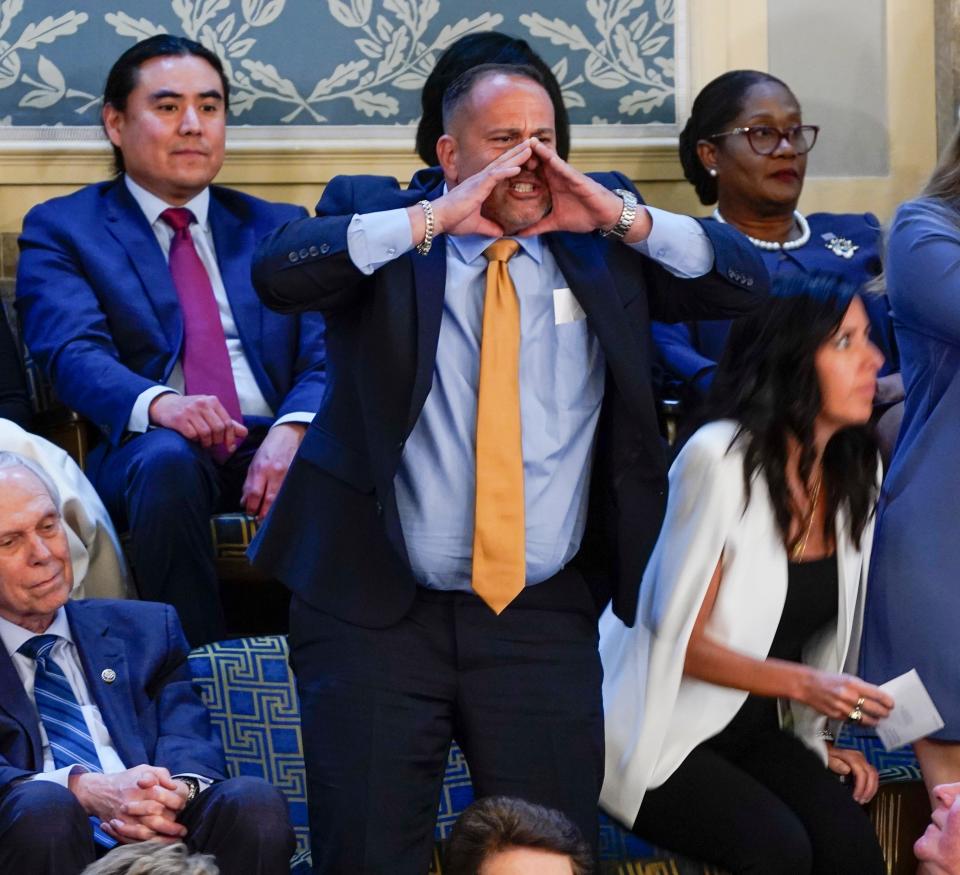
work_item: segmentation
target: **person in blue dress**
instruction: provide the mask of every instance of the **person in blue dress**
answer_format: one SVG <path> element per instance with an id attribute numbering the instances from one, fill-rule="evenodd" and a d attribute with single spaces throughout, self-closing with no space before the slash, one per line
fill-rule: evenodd
<path id="1" fill-rule="evenodd" d="M 880 498 L 865 619 L 862 669 L 866 678 L 880 684 L 915 667 L 946 724 L 940 731 L 914 745 L 927 789 L 960 780 L 960 659 L 952 646 L 960 620 L 960 488 L 960 455 L 957 451 L 960 423 L 960 130 L 951 141 L 920 198 L 901 205 L 895 216 L 888 241 L 886 279 L 901 355 L 906 396 L 900 435 Z"/>
<path id="2" fill-rule="evenodd" d="M 776 77 L 754 70 L 733 70 L 719 76 L 703 88 L 693 103 L 691 115 L 679 139 L 679 152 L 684 173 L 704 205 L 717 203 L 713 219 L 731 224 L 747 236 L 759 251 L 772 278 L 786 273 L 832 273 L 859 288 L 881 272 L 879 220 L 872 214 L 802 214 L 796 209 L 802 191 L 808 154 L 817 141 L 818 126 L 804 124 L 800 105 L 788 86 Z M 668 395 L 677 394 L 691 406 L 703 398 L 710 385 L 730 327 L 730 320 L 668 324 L 653 322 L 652 329 L 657 354 L 661 391 Z M 885 295 L 866 294 L 863 298 L 872 326 L 872 339 L 884 355 L 883 376 L 900 370 Z M 877 403 L 899 395 L 899 379 L 881 380 Z"/>

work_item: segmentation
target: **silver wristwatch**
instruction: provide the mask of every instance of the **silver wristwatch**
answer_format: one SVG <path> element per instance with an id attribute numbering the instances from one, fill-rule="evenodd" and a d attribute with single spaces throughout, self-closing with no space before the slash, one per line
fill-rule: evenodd
<path id="1" fill-rule="evenodd" d="M 623 199 L 623 207 L 618 222 L 611 228 L 607 230 L 599 230 L 602 237 L 613 237 L 617 239 L 623 239 L 631 227 L 636 218 L 638 209 L 638 200 L 635 194 L 625 189 L 617 189 L 613 192 Z"/>

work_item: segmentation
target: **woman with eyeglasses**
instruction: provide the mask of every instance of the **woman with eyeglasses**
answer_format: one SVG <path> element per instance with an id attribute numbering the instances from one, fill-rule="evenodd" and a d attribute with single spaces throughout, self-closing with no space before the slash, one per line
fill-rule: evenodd
<path id="1" fill-rule="evenodd" d="M 786 84 L 772 75 L 754 70 L 731 70 L 705 85 L 694 101 L 690 117 L 679 139 L 679 154 L 684 173 L 704 205 L 716 204 L 712 218 L 738 228 L 758 249 L 772 278 L 787 273 L 825 272 L 839 275 L 859 288 L 881 272 L 879 222 L 874 215 L 817 213 L 805 216 L 797 208 L 803 186 L 808 154 L 817 142 L 819 127 L 804 123 L 800 105 Z M 670 325 L 654 322 L 652 327 L 661 373 L 660 380 L 664 394 L 678 393 L 694 406 L 708 390 L 730 326 L 729 320 Z M 872 337 L 886 358 L 881 376 L 900 370 L 885 295 L 865 295 L 864 300 L 872 325 Z M 899 382 L 896 378 L 882 382 L 879 401 L 899 398 Z"/>
<path id="2" fill-rule="evenodd" d="M 869 424 L 881 355 L 870 339 L 868 317 L 855 287 L 832 275 L 778 277 L 762 308 L 735 323 L 709 395 L 704 424 L 688 441 L 670 469 L 668 501 L 662 531 L 643 577 L 636 621 L 629 629 L 608 610 L 600 621 L 606 761 L 601 806 L 645 840 L 738 875 L 878 875 L 886 870 L 874 829 L 861 806 L 877 792 L 878 774 L 860 752 L 833 747 L 830 732 L 842 720 L 873 726 L 895 705 L 884 691 L 856 677 L 864 593 L 879 477 L 877 449 Z"/>
<path id="3" fill-rule="evenodd" d="M 902 356 L 906 396 L 901 430 L 878 507 L 874 557 L 865 619 L 862 667 L 865 675 L 882 683 L 914 668 L 927 688 L 946 725 L 934 734 L 913 744 L 929 794 L 936 785 L 960 781 L 960 661 L 955 644 L 960 623 L 960 459 L 957 449 L 960 432 L 960 174 L 960 130 L 958 126 L 920 196 L 899 206 L 891 225 L 886 258 L 886 280 Z"/>

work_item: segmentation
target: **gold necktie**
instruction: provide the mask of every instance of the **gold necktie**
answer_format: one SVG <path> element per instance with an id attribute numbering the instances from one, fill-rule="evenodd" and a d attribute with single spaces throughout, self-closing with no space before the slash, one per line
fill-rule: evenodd
<path id="1" fill-rule="evenodd" d="M 519 382 L 520 314 L 519 301 L 506 263 L 518 251 L 518 242 L 501 238 L 483 252 L 488 261 L 481 345 L 476 437 L 476 495 L 472 574 L 473 590 L 498 614 L 521 592 L 525 583 L 525 518 Z"/>

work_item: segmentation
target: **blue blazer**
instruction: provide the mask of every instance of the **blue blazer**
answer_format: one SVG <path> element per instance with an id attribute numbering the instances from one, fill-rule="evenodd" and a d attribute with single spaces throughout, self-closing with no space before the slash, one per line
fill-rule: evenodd
<path id="1" fill-rule="evenodd" d="M 145 389 L 166 381 L 179 357 L 183 340 L 183 319 L 170 271 L 151 227 L 121 178 L 87 187 L 33 208 L 24 219 L 17 279 L 17 303 L 28 348 L 52 382 L 60 400 L 95 423 L 113 446 L 121 443 L 134 402 Z M 320 405 L 325 383 L 322 316 L 283 316 L 262 307 L 250 283 L 250 259 L 257 239 L 283 222 L 306 214 L 299 206 L 274 204 L 216 185 L 211 190 L 209 217 L 218 261 L 243 348 L 261 392 L 278 417 L 292 411 L 315 411 Z"/>
<path id="2" fill-rule="evenodd" d="M 860 288 L 882 272 L 880 221 L 872 214 L 844 214 L 816 213 L 807 216 L 812 236 L 807 244 L 794 250 L 780 251 L 758 250 L 771 276 L 819 272 L 838 275 Z M 706 394 L 724 348 L 731 325 L 729 319 L 670 325 L 654 322 L 652 329 L 658 364 L 664 371 L 660 383 L 679 382 L 694 389 L 695 396 Z M 899 371 L 899 357 L 886 294 L 866 294 L 863 299 L 872 325 L 872 339 L 884 355 L 885 361 L 881 375 Z M 829 246 L 833 238 L 845 238 L 856 247 L 849 259 L 838 255 Z"/>
<path id="3" fill-rule="evenodd" d="M 254 260 L 254 282 L 266 305 L 288 312 L 320 309 L 327 319 L 329 392 L 305 439 L 265 525 L 250 551 L 254 562 L 280 578 L 305 601 L 350 622 L 371 627 L 388 626 L 407 613 L 415 592 L 400 525 L 393 484 L 405 443 L 419 415 L 432 383 L 446 278 L 445 239 L 437 238 L 427 258 L 410 251 L 366 277 L 351 263 L 346 244 L 346 229 L 354 213 L 402 207 L 441 196 L 443 180 L 435 169 L 419 173 L 406 191 L 384 177 L 339 177 L 330 182 L 317 208 L 317 218 L 297 220 L 273 232 L 261 243 Z M 608 375 L 593 473 L 587 529 L 576 561 L 600 605 L 612 596 L 618 614 L 632 624 L 641 574 L 660 527 L 667 487 L 665 458 L 650 383 L 650 314 L 673 320 L 737 315 L 753 308 L 767 288 L 767 275 L 760 259 L 741 235 L 713 222 L 704 226 L 716 250 L 714 270 L 704 278 L 683 281 L 621 243 L 592 234 L 552 233 L 544 237 L 605 351 Z M 610 188 L 632 188 L 628 180 L 616 173 L 596 177 Z"/>
<path id="4" fill-rule="evenodd" d="M 65 609 L 93 701 L 99 708 L 117 753 L 128 768 L 145 763 L 168 768 L 172 774 L 193 773 L 220 780 L 227 774 L 222 751 L 212 735 L 207 712 L 192 679 L 187 661 L 188 647 L 174 608 L 158 603 L 93 599 L 66 602 Z M 0 793 L 14 781 L 42 771 L 43 763 L 37 710 L 26 693 L 10 657 L 0 645 Z M 108 667 L 116 673 L 116 680 L 109 684 L 101 679 L 101 672 Z"/>

